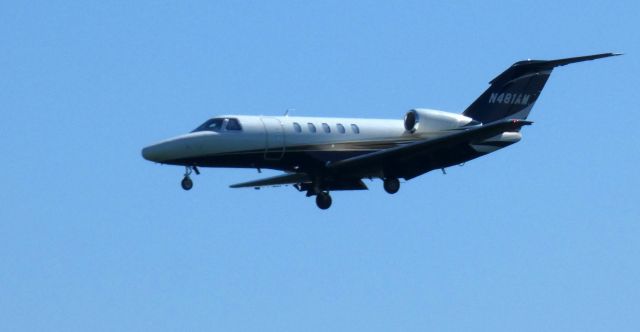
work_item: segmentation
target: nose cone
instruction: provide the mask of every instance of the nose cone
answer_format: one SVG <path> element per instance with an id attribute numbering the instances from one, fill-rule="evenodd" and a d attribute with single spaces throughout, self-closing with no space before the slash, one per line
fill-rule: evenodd
<path id="1" fill-rule="evenodd" d="M 142 155 L 144 159 L 155 162 L 161 162 L 165 160 L 167 152 L 167 148 L 165 143 L 158 143 L 160 144 L 155 144 L 142 148 Z"/>
<path id="2" fill-rule="evenodd" d="M 141 152 L 144 159 L 159 163 L 172 163 L 179 160 L 196 156 L 200 153 L 203 140 L 208 137 L 201 133 L 192 133 L 172 138 L 144 147 Z"/>

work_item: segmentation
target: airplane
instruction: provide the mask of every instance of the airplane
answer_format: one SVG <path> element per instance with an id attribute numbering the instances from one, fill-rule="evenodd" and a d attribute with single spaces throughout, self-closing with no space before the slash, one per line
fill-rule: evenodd
<path id="1" fill-rule="evenodd" d="M 231 188 L 257 188 L 272 186 L 291 185 L 308 197 L 315 196 L 317 206 L 324 210 L 332 205 L 331 191 L 368 189 L 362 179 L 382 179 L 385 192 L 394 195 L 400 188 L 400 179 L 407 181 L 430 171 L 461 164 L 511 145 L 521 140 L 521 128 L 534 123 L 526 120 L 554 68 L 573 63 L 620 55 L 615 52 L 552 60 L 527 60 L 516 62 L 492 80 L 489 87 L 461 114 L 417 107 L 407 112 L 402 119 L 331 118 L 318 117 L 230 115 L 217 116 L 207 120 L 191 132 L 142 148 L 143 158 L 157 163 L 184 166 L 185 170 L 181 185 L 185 191 L 193 188 L 192 173 L 200 174 L 200 167 L 255 168 L 280 170 L 283 174 L 259 180 L 233 184 Z"/>

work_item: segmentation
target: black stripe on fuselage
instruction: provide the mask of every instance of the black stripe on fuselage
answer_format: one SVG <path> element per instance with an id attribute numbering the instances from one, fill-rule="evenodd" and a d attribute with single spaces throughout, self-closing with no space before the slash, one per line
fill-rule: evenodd
<path id="1" fill-rule="evenodd" d="M 288 171 L 313 173 L 321 172 L 328 162 L 334 162 L 409 143 L 416 140 L 406 140 L 404 141 L 373 141 L 347 142 L 285 147 L 284 154 L 281 149 L 237 151 L 239 152 L 217 154 L 163 161 L 164 164 L 207 167 L 252 168 L 261 168 Z M 406 158 L 400 161 L 385 171 L 397 177 L 411 178 L 432 170 L 463 163 L 486 154 L 475 150 L 468 144 L 461 144 L 432 154 Z M 490 145 L 502 147 L 512 144 L 512 142 L 484 142 L 479 145 Z"/>
<path id="2" fill-rule="evenodd" d="M 191 165 L 205 167 L 260 168 L 273 169 L 287 171 L 310 171 L 324 167 L 327 162 L 332 162 L 349 158 L 376 151 L 376 149 L 340 150 L 328 148 L 324 149 L 302 149 L 298 148 L 294 150 L 285 150 L 283 154 L 281 150 L 257 150 L 201 156 L 164 161 L 163 164 L 180 165 Z"/>
<path id="3" fill-rule="evenodd" d="M 328 162 L 332 162 L 349 158 L 376 151 L 390 148 L 416 141 L 418 137 L 401 140 L 381 140 L 338 142 L 322 144 L 316 144 L 289 146 L 282 148 L 259 149 L 220 153 L 165 161 L 164 164 L 179 165 L 193 165 L 206 167 L 269 168 L 284 170 L 297 170 L 301 168 L 315 168 L 322 167 Z"/>

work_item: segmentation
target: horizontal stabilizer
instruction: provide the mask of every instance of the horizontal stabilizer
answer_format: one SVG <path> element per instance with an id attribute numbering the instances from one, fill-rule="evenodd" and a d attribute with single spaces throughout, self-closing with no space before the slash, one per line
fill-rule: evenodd
<path id="1" fill-rule="evenodd" d="M 523 74 L 536 72 L 553 69 L 553 68 L 579 62 L 594 60 L 607 57 L 623 55 L 619 53 L 603 53 L 592 55 L 575 57 L 552 60 L 527 60 L 516 62 L 508 69 L 499 75 L 490 82 L 490 84 L 505 83 L 512 79 L 523 75 Z"/>

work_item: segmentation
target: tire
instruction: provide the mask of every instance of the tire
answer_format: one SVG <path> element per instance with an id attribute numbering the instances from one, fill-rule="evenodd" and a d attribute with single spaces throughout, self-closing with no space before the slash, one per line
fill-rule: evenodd
<path id="1" fill-rule="evenodd" d="M 193 185 L 193 181 L 188 177 L 184 177 L 181 182 L 181 187 L 186 191 L 192 189 Z"/>
<path id="2" fill-rule="evenodd" d="M 328 193 L 322 192 L 316 196 L 316 203 L 319 209 L 325 210 L 327 209 L 331 206 L 332 202 L 332 198 L 331 197 Z"/>
<path id="3" fill-rule="evenodd" d="M 400 188 L 400 183 L 398 179 L 396 178 L 388 178 L 384 180 L 383 186 L 385 191 L 390 194 L 394 194 L 398 192 Z"/>

